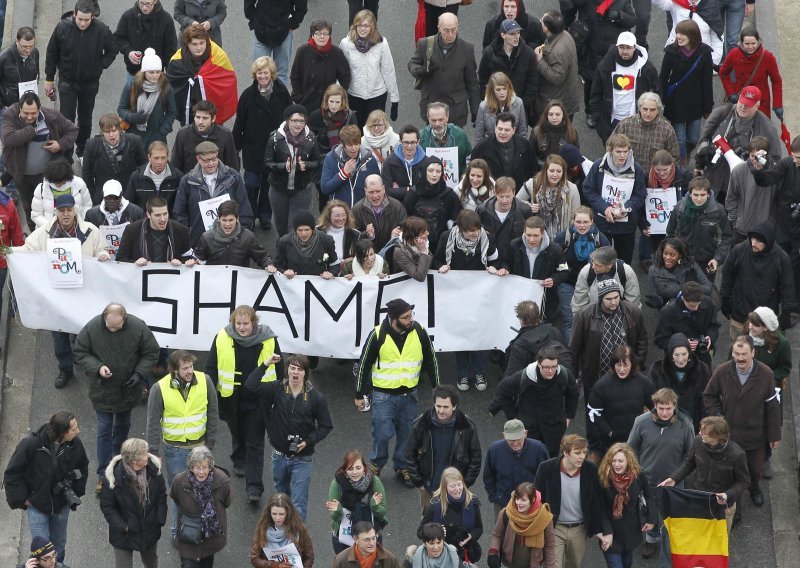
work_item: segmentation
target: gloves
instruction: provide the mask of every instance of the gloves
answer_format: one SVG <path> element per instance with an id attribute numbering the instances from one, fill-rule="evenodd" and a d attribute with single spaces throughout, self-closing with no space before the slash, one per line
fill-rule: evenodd
<path id="1" fill-rule="evenodd" d="M 501 562 L 500 564 L 500 559 L 499 555 L 495 554 L 494 554 L 487 556 L 487 563 L 489 567 L 490 568 L 500 568 Z"/>
<path id="2" fill-rule="evenodd" d="M 782 332 L 792 327 L 791 320 L 791 311 L 782 305 L 780 314 L 778 317 L 779 327 Z"/>
<path id="3" fill-rule="evenodd" d="M 398 117 L 398 112 L 399 102 L 393 102 L 392 104 L 391 102 L 390 119 L 392 121 L 396 121 Z"/>
<path id="4" fill-rule="evenodd" d="M 148 117 L 143 113 L 129 113 L 128 118 L 128 122 L 135 124 L 143 124 L 147 122 Z"/>
<path id="5" fill-rule="evenodd" d="M 738 102 L 739 96 L 738 94 L 733 94 L 729 96 L 728 99 L 732 104 L 736 104 Z"/>
<path id="6" fill-rule="evenodd" d="M 777 108 L 773 108 L 773 111 L 778 119 L 782 122 L 784 121 L 784 110 L 781 106 Z"/>
<path id="7" fill-rule="evenodd" d="M 133 372 L 130 376 L 123 384 L 123 388 L 128 389 L 133 388 L 143 383 L 143 378 L 141 374 L 137 372 Z"/>
<path id="8" fill-rule="evenodd" d="M 475 122 L 476 124 L 477 118 L 477 112 L 473 112 L 471 115 L 471 120 L 474 126 Z"/>
<path id="9" fill-rule="evenodd" d="M 721 304 L 721 312 L 723 316 L 727 319 L 731 318 L 732 303 L 732 299 L 729 297 L 723 297 Z"/>

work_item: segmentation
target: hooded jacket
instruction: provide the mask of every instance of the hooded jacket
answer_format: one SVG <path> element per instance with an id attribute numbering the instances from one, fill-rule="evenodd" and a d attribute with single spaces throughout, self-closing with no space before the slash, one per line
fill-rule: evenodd
<path id="1" fill-rule="evenodd" d="M 127 475 L 120 455 L 115 456 L 107 466 L 102 490 L 100 496 L 100 508 L 109 526 L 109 542 L 114 548 L 124 550 L 145 551 L 156 545 L 161 536 L 161 529 L 166 524 L 167 514 L 167 497 L 164 478 L 161 472 L 161 460 L 154 455 L 148 454 L 148 462 L 146 468 L 148 500 L 142 505 L 130 479 Z"/>
<path id="2" fill-rule="evenodd" d="M 443 177 L 435 184 L 430 184 L 424 174 L 416 184 L 415 191 L 409 193 L 406 197 L 405 204 L 408 216 L 416 216 L 425 220 L 428 224 L 430 248 L 431 254 L 435 251 L 442 233 L 451 227 L 455 221 L 461 209 L 461 203 L 458 197 L 446 184 Z M 422 165 L 423 172 L 433 162 L 440 163 L 437 159 L 428 157 L 423 160 Z"/>
<path id="3" fill-rule="evenodd" d="M 133 75 L 141 69 L 141 64 L 133 64 L 128 57 L 131 51 L 144 52 L 146 48 L 153 48 L 162 62 L 166 62 L 178 49 L 177 37 L 172 17 L 163 7 L 161 2 L 156 3 L 149 14 L 144 14 L 141 10 L 137 1 L 134 6 L 123 12 L 113 36 L 118 49 L 122 55 L 128 75 Z"/>
<path id="4" fill-rule="evenodd" d="M 540 323 L 535 325 L 523 325 L 519 330 L 515 338 L 510 341 L 505 353 L 505 365 L 504 376 L 508 376 L 526 368 L 530 364 L 536 361 L 540 349 L 557 344 L 564 347 L 560 350 L 559 363 L 572 371 L 574 370 L 572 357 L 560 331 L 548 323 Z M 495 412 L 501 408 L 497 405 Z"/>
<path id="5" fill-rule="evenodd" d="M 118 211 L 119 217 L 119 224 L 134 222 L 143 219 L 145 216 L 144 211 L 136 205 L 131 203 L 123 197 Z M 101 204 L 91 208 L 85 215 L 85 220 L 97 226 L 109 225 L 104 202 L 101 202 Z"/>
<path id="6" fill-rule="evenodd" d="M 726 301 L 731 303 L 730 318 L 738 322 L 744 322 L 751 311 L 760 306 L 770 307 L 776 314 L 780 314 L 781 308 L 788 309 L 795 301 L 794 278 L 790 258 L 780 246 L 775 246 L 774 228 L 768 222 L 757 225 L 749 232 L 748 237 L 754 235 L 766 245 L 762 252 L 753 252 L 749 238 L 733 247 L 727 261 L 723 266 L 720 292 L 724 311 Z"/>
<path id="7" fill-rule="evenodd" d="M 75 437 L 71 442 L 62 442 L 56 450 L 54 442 L 48 434 L 48 425 L 45 424 L 25 438 L 18 444 L 5 470 L 3 479 L 7 503 L 11 509 L 26 509 L 25 500 L 43 514 L 52 515 L 62 510 L 67 505 L 63 492 L 54 493 L 54 488 L 58 482 L 64 480 L 68 473 L 76 469 L 81 472 L 81 477 L 72 481 L 72 488 L 79 498 L 85 494 L 89 460 L 80 437 Z"/>
<path id="8" fill-rule="evenodd" d="M 414 157 L 409 161 L 403 156 L 402 145 L 398 144 L 392 154 L 384 160 L 381 176 L 388 195 L 404 204 L 405 196 L 414 191 L 416 186 L 425 175 L 425 169 L 423 162 L 427 156 L 425 150 L 421 145 L 417 145 Z"/>
<path id="9" fill-rule="evenodd" d="M 269 173 L 269 186 L 277 191 L 288 193 L 299 191 L 310 188 L 318 177 L 318 172 L 322 159 L 316 138 L 309 128 L 305 125 L 303 144 L 298 153 L 287 141 L 285 133 L 288 126 L 284 120 L 271 134 L 267 140 L 263 158 L 263 169 Z M 295 166 L 294 181 L 294 189 L 288 189 L 289 174 L 286 170 L 286 162 L 291 158 L 296 164 L 298 159 L 302 159 L 306 165 L 305 172 Z"/>
<path id="10" fill-rule="evenodd" d="M 417 417 L 413 423 L 404 451 L 409 473 L 412 481 L 416 486 L 438 488 L 439 480 L 433 479 L 434 471 L 434 451 L 444 450 L 448 451 L 447 467 L 456 467 L 463 475 L 465 484 L 469 487 L 473 485 L 477 479 L 480 471 L 482 456 L 476 423 L 457 407 L 454 412 L 454 437 L 449 451 L 445 448 L 434 448 L 434 437 L 431 430 L 438 426 L 434 423 L 435 409 L 427 410 Z"/>
<path id="11" fill-rule="evenodd" d="M 676 333 L 670 337 L 662 359 L 654 361 L 651 366 L 649 375 L 657 389 L 670 388 L 678 395 L 678 408 L 685 413 L 694 426 L 695 430 L 699 429 L 700 421 L 706 414 L 703 407 L 703 400 L 702 396 L 711 374 L 709 367 L 692 353 L 687 336 L 682 333 Z M 673 352 L 679 347 L 686 347 L 690 353 L 687 365 L 683 370 L 684 374 L 682 378 L 677 375 L 678 370 L 673 362 Z M 700 335 L 691 335 L 696 339 Z M 680 465 L 675 463 L 673 469 Z M 662 481 L 664 476 L 656 482 Z"/>
<path id="12" fill-rule="evenodd" d="M 339 199 L 352 208 L 354 204 L 365 197 L 365 179 L 372 174 L 380 174 L 380 168 L 377 161 L 369 148 L 362 144 L 359 149 L 357 160 L 356 169 L 348 175 L 344 170 L 344 165 L 348 159 L 344 149 L 344 145 L 340 143 L 327 154 L 324 159 L 320 183 L 321 192 L 333 199 Z"/>
<path id="13" fill-rule="evenodd" d="M 517 10 L 517 16 L 513 19 L 521 26 L 521 41 L 535 47 L 545 42 L 546 36 L 539 21 L 536 17 L 530 17 L 526 10 L 526 7 L 523 0 L 516 0 Z M 488 21 L 485 26 L 482 43 L 482 47 L 485 48 L 498 38 L 500 33 L 502 22 L 507 19 L 502 6 L 502 1 L 500 4 L 500 13 L 494 18 Z"/>
<path id="14" fill-rule="evenodd" d="M 112 33 L 101 20 L 94 18 L 86 29 L 80 30 L 75 22 L 73 13 L 69 13 L 57 24 L 53 33 L 50 37 L 46 51 L 45 80 L 53 83 L 57 70 L 59 75 L 59 81 L 73 84 L 88 85 L 98 83 L 102 72 L 111 66 L 118 53 Z"/>
<path id="15" fill-rule="evenodd" d="M 728 207 L 728 198 L 724 206 L 717 202 L 713 195 L 709 195 L 706 206 L 693 219 L 690 226 L 685 223 L 685 209 L 691 201 L 691 197 L 687 194 L 674 208 L 668 222 L 666 231 L 667 237 L 676 237 L 684 240 L 689 246 L 700 267 L 706 266 L 709 260 L 714 259 L 721 265 L 725 262 L 730 251 L 733 235 L 729 215 L 726 211 Z"/>
<path id="16" fill-rule="evenodd" d="M 619 169 L 613 165 L 611 153 L 607 153 L 599 160 L 595 161 L 591 167 L 583 184 L 583 196 L 595 212 L 594 221 L 599 230 L 607 235 L 629 234 L 636 231 L 637 223 L 647 195 L 646 188 L 646 178 L 643 170 L 634 160 L 634 156 L 629 151 L 627 163 Z M 603 198 L 602 189 L 604 179 L 606 174 L 634 180 L 632 193 L 622 205 L 629 210 L 626 223 L 618 221 L 612 224 L 608 223 L 605 217 L 605 210 L 611 205 Z"/>

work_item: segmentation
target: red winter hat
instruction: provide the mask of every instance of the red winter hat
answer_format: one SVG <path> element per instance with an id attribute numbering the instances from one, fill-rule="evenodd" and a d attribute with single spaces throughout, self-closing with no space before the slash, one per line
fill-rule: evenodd
<path id="1" fill-rule="evenodd" d="M 759 88 L 754 86 L 748 86 L 741 90 L 738 103 L 739 102 L 743 104 L 748 107 L 752 107 L 760 102 L 761 96 L 761 92 Z"/>

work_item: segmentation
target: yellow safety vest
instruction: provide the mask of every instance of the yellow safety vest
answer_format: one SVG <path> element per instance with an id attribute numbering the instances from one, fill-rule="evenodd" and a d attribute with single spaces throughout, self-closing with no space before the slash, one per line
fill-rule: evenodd
<path id="1" fill-rule="evenodd" d="M 217 371 L 218 375 L 217 390 L 222 398 L 230 397 L 233 393 L 235 386 L 239 386 L 243 382 L 235 380 L 237 375 L 235 359 L 234 341 L 223 328 L 218 333 L 215 341 L 217 353 Z M 275 339 L 271 338 L 262 342 L 262 348 L 258 360 L 258 366 L 268 359 L 274 354 Z M 261 380 L 263 383 L 274 381 L 277 377 L 274 364 L 271 364 L 266 370 Z"/>
<path id="2" fill-rule="evenodd" d="M 416 328 L 408 334 L 401 353 L 391 336 L 387 334 L 379 350 L 379 354 L 372 368 L 372 383 L 374 387 L 389 389 L 401 387 L 415 388 L 418 383 L 422 365 L 423 355 L 422 346 Z M 376 335 L 380 333 L 380 324 L 374 328 Z"/>
<path id="3" fill-rule="evenodd" d="M 172 387 L 171 383 L 173 379 L 171 373 L 161 379 L 159 383 L 164 405 L 164 410 L 161 419 L 161 425 L 164 440 L 170 442 L 192 442 L 200 439 L 205 435 L 207 422 L 207 410 L 208 402 L 207 383 L 204 373 L 198 371 L 194 371 L 197 384 L 190 388 L 188 396 L 185 402 L 179 389 Z"/>

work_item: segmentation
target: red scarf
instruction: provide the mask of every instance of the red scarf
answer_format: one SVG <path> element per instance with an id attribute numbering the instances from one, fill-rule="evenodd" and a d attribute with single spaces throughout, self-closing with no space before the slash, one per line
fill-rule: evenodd
<path id="1" fill-rule="evenodd" d="M 603 17 L 608 10 L 611 6 L 615 0 L 603 0 L 601 4 L 596 7 L 596 13 L 602 17 Z"/>
<path id="2" fill-rule="evenodd" d="M 665 189 L 672 186 L 676 176 L 676 169 L 674 163 L 671 167 L 670 173 L 666 179 L 660 180 L 657 175 L 654 167 L 650 168 L 647 187 L 652 188 L 656 188 L 660 187 Z"/>
<path id="3" fill-rule="evenodd" d="M 687 9 L 691 10 L 692 8 L 688 0 L 672 0 L 673 2 L 674 3 L 686 9 Z"/>
<path id="4" fill-rule="evenodd" d="M 628 490 L 634 479 L 632 471 L 628 470 L 625 474 L 619 475 L 612 473 L 612 479 L 613 485 L 617 492 L 617 494 L 614 499 L 612 513 L 613 519 L 621 519 L 623 512 L 623 507 L 630 502 L 630 498 Z"/>
<path id="5" fill-rule="evenodd" d="M 324 47 L 320 48 L 316 43 L 313 38 L 309 38 L 308 43 L 312 48 L 315 51 L 320 54 L 325 54 L 329 53 L 332 49 L 333 45 L 331 39 L 329 38 L 327 43 Z"/>

